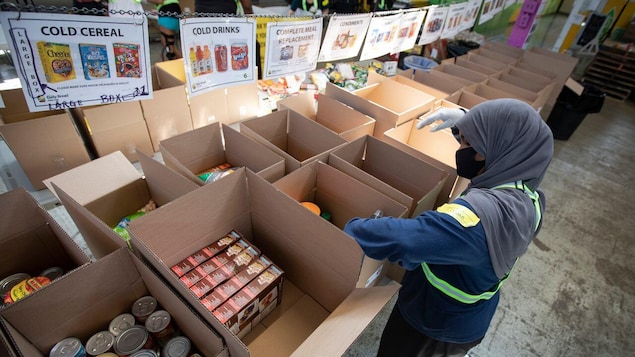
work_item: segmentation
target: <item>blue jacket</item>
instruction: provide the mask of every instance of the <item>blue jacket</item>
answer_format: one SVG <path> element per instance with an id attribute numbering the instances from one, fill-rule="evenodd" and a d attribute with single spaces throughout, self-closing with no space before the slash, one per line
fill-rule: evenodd
<path id="1" fill-rule="evenodd" d="M 403 219 L 388 217 L 377 219 L 367 219 L 357 218 L 350 220 L 344 228 L 345 232 L 355 238 L 367 256 L 380 260 L 385 259 L 398 263 L 407 270 L 403 279 L 397 303 L 405 320 L 413 327 L 424 334 L 441 341 L 455 343 L 469 343 L 484 337 L 498 304 L 500 293 L 496 293 L 490 300 L 482 300 L 473 304 L 465 304 L 451 298 L 439 291 L 428 282 L 422 270 L 421 263 L 426 262 L 434 274 L 462 291 L 472 294 L 478 294 L 491 289 L 499 282 L 491 264 L 484 230 L 480 222 L 472 227 L 465 228 L 451 215 L 434 211 L 427 211 L 413 219 Z M 458 199 L 452 202 L 473 209 L 464 200 Z"/>

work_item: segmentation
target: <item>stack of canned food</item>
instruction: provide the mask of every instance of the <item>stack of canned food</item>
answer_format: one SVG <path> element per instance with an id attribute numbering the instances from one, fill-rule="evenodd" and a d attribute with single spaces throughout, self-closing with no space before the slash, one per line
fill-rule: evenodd
<path id="1" fill-rule="evenodd" d="M 62 269 L 58 267 L 52 267 L 47 269 L 46 269 L 39 274 L 33 277 L 26 273 L 16 273 L 8 276 L 0 280 L 0 296 L 2 299 L 2 306 L 8 305 L 36 291 L 49 284 L 50 282 L 64 274 Z"/>
<path id="2" fill-rule="evenodd" d="M 100 331 L 92 335 L 84 345 L 78 337 L 69 337 L 57 343 L 50 351 L 49 357 L 84 357 L 88 356 L 107 357 L 200 357 L 189 339 L 183 335 L 173 321 L 169 312 L 160 308 L 155 297 L 147 295 L 138 299 L 133 303 L 130 312 L 123 313 L 113 318 L 110 322 L 107 330 Z"/>

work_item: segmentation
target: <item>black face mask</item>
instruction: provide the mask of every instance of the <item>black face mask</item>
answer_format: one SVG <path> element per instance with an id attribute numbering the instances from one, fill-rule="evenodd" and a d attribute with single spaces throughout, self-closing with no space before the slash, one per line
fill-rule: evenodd
<path id="1" fill-rule="evenodd" d="M 476 150 L 472 147 L 466 147 L 456 151 L 456 164 L 457 174 L 462 177 L 469 179 L 471 179 L 477 176 L 482 168 L 485 166 L 485 160 L 479 161 L 475 160 Z"/>

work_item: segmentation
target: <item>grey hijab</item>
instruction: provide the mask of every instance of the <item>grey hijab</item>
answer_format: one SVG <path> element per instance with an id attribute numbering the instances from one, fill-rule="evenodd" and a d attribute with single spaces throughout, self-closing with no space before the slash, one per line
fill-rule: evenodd
<path id="1" fill-rule="evenodd" d="M 484 102 L 474 107 L 454 124 L 475 150 L 486 158 L 485 171 L 472 180 L 463 197 L 472 207 L 481 220 L 485 231 L 491 261 L 496 274 L 499 278 L 503 278 L 510 270 L 516 259 L 525 252 L 529 244 L 538 232 L 535 228 L 536 216 L 533 203 L 527 194 L 520 190 L 512 189 L 491 189 L 496 186 L 521 180 L 532 190 L 537 191 L 540 195 L 540 208 L 544 213 L 545 203 L 544 195 L 539 186 L 551 161 L 553 153 L 553 139 L 551 131 L 536 111 L 526 103 L 513 99 L 498 99 Z"/>

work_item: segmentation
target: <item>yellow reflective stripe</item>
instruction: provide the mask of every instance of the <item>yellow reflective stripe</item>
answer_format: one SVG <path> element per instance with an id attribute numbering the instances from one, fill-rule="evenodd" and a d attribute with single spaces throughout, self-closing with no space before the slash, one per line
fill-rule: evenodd
<path id="1" fill-rule="evenodd" d="M 541 219 L 541 214 L 539 198 L 539 194 L 528 187 L 521 181 L 516 181 L 516 182 L 504 184 L 496 186 L 491 189 L 499 189 L 506 188 L 517 189 L 521 190 L 529 196 L 534 204 L 536 216 L 535 229 L 536 230 L 538 229 Z"/>
<path id="2" fill-rule="evenodd" d="M 479 217 L 472 211 L 468 208 L 460 204 L 448 203 L 441 206 L 437 208 L 437 212 L 443 213 L 449 215 L 457 221 L 462 226 L 467 228 L 476 226 L 480 221 Z"/>
<path id="3" fill-rule="evenodd" d="M 496 294 L 509 274 L 498 282 L 494 290 L 487 291 L 477 295 L 467 293 L 453 286 L 447 282 L 437 277 L 430 269 L 428 265 L 424 261 L 421 265 L 428 282 L 444 294 L 456 300 L 466 304 L 472 304 L 482 300 L 488 300 Z"/>

